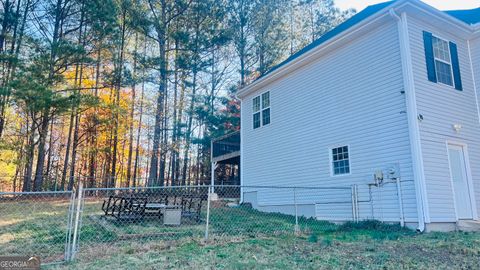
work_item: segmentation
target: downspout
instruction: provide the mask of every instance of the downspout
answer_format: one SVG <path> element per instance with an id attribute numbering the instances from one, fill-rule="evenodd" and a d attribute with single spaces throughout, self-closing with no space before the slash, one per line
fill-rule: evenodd
<path id="1" fill-rule="evenodd" d="M 474 94 L 475 98 L 477 112 L 477 116 L 480 124 L 480 110 L 478 97 L 477 88 L 477 83 L 474 70 L 472 54 L 471 51 L 472 51 L 470 43 L 471 40 L 467 40 L 468 55 L 470 64 L 471 75 L 472 77 Z M 478 211 L 475 205 L 476 204 L 472 204 L 472 207 L 474 211 L 474 215 L 473 216 L 474 220 L 479 220 L 479 216 Z"/>
<path id="2" fill-rule="evenodd" d="M 240 182 L 240 199 L 239 203 L 242 204 L 244 201 L 244 191 L 245 193 L 244 186 L 244 169 L 243 171 L 244 165 L 244 136 L 243 136 L 245 128 L 240 128 L 240 162 L 239 166 Z M 243 113 L 242 108 L 243 108 L 242 103 L 243 97 L 240 101 L 240 115 L 241 117 L 240 122 L 240 126 L 246 127 L 245 126 L 241 119 L 245 119 L 242 116 Z"/>
<path id="3" fill-rule="evenodd" d="M 425 231 L 425 225 L 426 215 L 425 211 L 426 207 L 425 188 L 422 154 L 420 140 L 420 135 L 417 116 L 418 114 L 416 104 L 415 89 L 414 84 L 412 63 L 407 20 L 406 13 L 402 13 L 400 17 L 393 9 L 389 9 L 389 13 L 397 22 L 399 35 L 400 49 L 406 101 L 407 116 L 409 129 L 410 144 L 412 156 L 413 170 L 416 195 L 418 222 L 418 226 L 417 230 L 421 232 Z"/>

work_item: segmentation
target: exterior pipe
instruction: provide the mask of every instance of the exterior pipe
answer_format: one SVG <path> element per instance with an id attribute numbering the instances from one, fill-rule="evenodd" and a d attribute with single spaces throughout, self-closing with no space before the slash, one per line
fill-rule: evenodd
<path id="1" fill-rule="evenodd" d="M 424 175 L 422 155 L 420 140 L 420 135 L 417 117 L 418 113 L 417 112 L 413 74 L 408 28 L 406 13 L 402 13 L 400 17 L 393 9 L 389 9 L 389 14 L 397 21 L 399 36 L 402 67 L 404 82 L 404 87 L 406 99 L 407 116 L 409 131 L 410 144 L 412 156 L 414 180 L 415 186 L 417 206 L 418 226 L 417 230 L 421 232 L 425 231 L 425 222 L 429 220 L 428 213 L 425 212 L 427 208 L 427 201 L 425 189 Z"/>
<path id="2" fill-rule="evenodd" d="M 405 226 L 405 222 L 403 204 L 403 198 L 402 194 L 400 178 L 398 177 L 397 179 L 396 177 L 397 195 L 399 204 L 400 216 L 400 223 L 401 227 L 403 227 Z"/>

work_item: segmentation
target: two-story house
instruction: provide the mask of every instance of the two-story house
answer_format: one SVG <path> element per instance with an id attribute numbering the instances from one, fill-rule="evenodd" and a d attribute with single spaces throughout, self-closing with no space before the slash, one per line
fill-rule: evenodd
<path id="1" fill-rule="evenodd" d="M 454 230 L 461 220 L 479 220 L 480 211 L 480 116 L 479 106 L 480 76 L 480 10 L 440 11 L 420 1 L 414 0 L 398 0 L 371 6 L 360 12 L 288 59 L 254 82 L 239 91 L 237 96 L 242 100 L 241 121 L 241 184 L 245 186 L 286 186 L 339 187 L 355 185 L 358 189 L 357 216 L 361 219 L 377 219 L 388 222 L 401 222 L 421 230 Z M 352 220 L 352 208 L 340 204 L 326 203 L 351 194 L 309 190 L 304 196 L 298 195 L 298 210 L 302 215 L 337 221 Z M 270 190 L 252 188 L 243 189 L 242 199 L 257 208 L 266 211 L 291 212 L 291 200 Z"/>

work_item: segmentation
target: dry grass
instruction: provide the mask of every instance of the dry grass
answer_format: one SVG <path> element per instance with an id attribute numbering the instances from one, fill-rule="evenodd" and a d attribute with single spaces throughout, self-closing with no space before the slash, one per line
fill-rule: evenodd
<path id="1" fill-rule="evenodd" d="M 208 243 L 193 239 L 185 239 L 174 241 L 161 241 L 147 245 L 134 245 L 109 247 L 102 255 L 90 253 L 89 259 L 83 258 L 72 264 L 55 267 L 61 269 L 480 269 L 480 235 L 471 233 L 439 233 L 418 235 L 414 234 L 406 234 L 396 239 L 376 239 L 374 231 L 365 230 L 356 232 L 351 236 L 339 231 L 323 236 L 319 234 L 317 242 L 309 241 L 309 236 L 296 237 L 292 235 L 253 238 L 249 237 L 218 237 Z"/>
<path id="2" fill-rule="evenodd" d="M 212 208 L 211 235 L 209 242 L 203 240 L 204 223 L 176 227 L 164 227 L 153 221 L 119 224 L 111 220 L 102 218 L 98 201 L 86 204 L 81 235 L 80 249 L 75 263 L 47 266 L 56 269 L 433 269 L 480 269 L 480 233 L 442 233 L 420 234 L 395 226 L 374 222 L 368 222 L 338 226 L 330 223 L 306 219 L 299 219 L 303 233 L 297 237 L 293 233 L 294 220 L 291 216 L 263 213 L 247 208 Z M 22 254 L 26 252 L 41 256 L 43 261 L 57 261 L 62 259 L 64 248 L 67 203 L 41 201 L 30 204 L 24 201 L 17 204 L 0 204 L 3 216 L 0 228 L 0 254 Z"/>

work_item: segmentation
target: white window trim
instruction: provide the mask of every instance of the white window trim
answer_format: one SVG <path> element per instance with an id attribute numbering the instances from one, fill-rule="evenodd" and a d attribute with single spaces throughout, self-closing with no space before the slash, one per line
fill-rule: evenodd
<path id="1" fill-rule="evenodd" d="M 446 42 L 448 47 L 449 62 L 446 61 L 437 57 L 435 54 L 435 50 L 433 50 L 434 60 L 434 62 L 437 61 L 441 62 L 450 66 L 450 72 L 452 80 L 452 85 L 446 84 L 438 80 L 438 76 L 436 64 L 435 62 L 435 71 L 437 79 L 437 83 L 444 85 L 448 87 L 455 88 L 455 80 L 453 72 L 453 68 L 451 51 L 450 44 L 449 40 L 443 38 L 432 34 L 433 37 Z"/>
<path id="2" fill-rule="evenodd" d="M 337 177 L 348 176 L 352 174 L 352 168 L 351 149 L 349 144 L 337 144 L 339 145 L 334 145 L 329 147 L 328 150 L 329 162 L 330 172 L 330 176 L 333 177 Z M 333 157 L 332 150 L 336 148 L 344 147 L 347 146 L 348 150 L 349 171 L 349 173 L 339 174 L 334 174 L 333 161 Z"/>
<path id="3" fill-rule="evenodd" d="M 252 97 L 252 104 L 251 109 L 252 107 L 252 112 L 251 116 L 252 122 L 251 128 L 254 130 L 257 130 L 263 128 L 263 127 L 271 125 L 272 112 L 270 108 L 271 108 L 271 91 L 270 90 L 264 91 Z M 263 110 L 265 110 L 266 109 L 270 109 L 270 121 L 267 125 L 263 125 Z M 263 102 L 262 95 L 268 92 L 269 92 L 269 106 L 265 108 L 262 108 L 263 104 Z M 253 118 L 256 113 L 260 113 L 260 126 L 256 128 L 254 126 Z M 253 111 L 253 103 L 255 98 L 259 97 L 260 103 L 259 110 L 257 111 Z"/>

